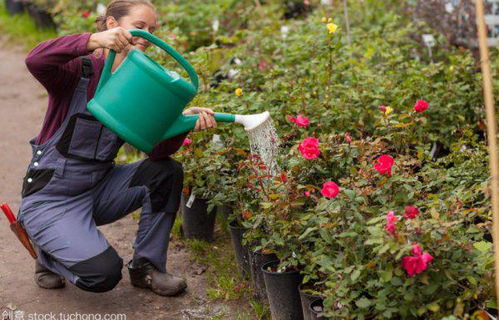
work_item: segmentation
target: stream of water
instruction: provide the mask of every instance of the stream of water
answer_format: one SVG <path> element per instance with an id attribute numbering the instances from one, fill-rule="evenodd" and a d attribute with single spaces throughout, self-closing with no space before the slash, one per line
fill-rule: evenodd
<path id="1" fill-rule="evenodd" d="M 279 139 L 271 117 L 268 120 L 253 130 L 248 132 L 251 152 L 253 154 L 259 155 L 269 174 L 276 176 L 280 173 L 281 170 L 278 164 L 279 148 L 280 144 Z"/>

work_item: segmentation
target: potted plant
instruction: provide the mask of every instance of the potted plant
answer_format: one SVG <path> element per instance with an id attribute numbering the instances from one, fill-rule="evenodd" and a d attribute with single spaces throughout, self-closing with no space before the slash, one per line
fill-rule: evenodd
<path id="1" fill-rule="evenodd" d="M 23 1 L 19 0 L 5 0 L 5 6 L 7 10 L 10 15 L 22 14 L 23 13 L 25 8 L 24 5 Z"/>
<path id="2" fill-rule="evenodd" d="M 220 172 L 225 162 L 223 155 L 219 150 L 211 145 L 202 149 L 200 141 L 204 138 L 202 134 L 194 135 L 194 142 L 189 139 L 185 139 L 183 148 L 175 157 L 183 164 L 184 172 L 184 186 L 182 194 L 182 229 L 185 237 L 209 241 L 213 240 L 214 229 L 216 217 L 217 207 L 220 203 L 221 196 L 220 183 Z"/>
<path id="3" fill-rule="evenodd" d="M 303 320 L 303 312 L 298 288 L 302 280 L 302 277 L 299 271 L 286 265 L 281 264 L 279 260 L 275 260 L 267 263 L 262 266 L 266 290 L 272 316 L 272 319 L 277 320 Z"/>

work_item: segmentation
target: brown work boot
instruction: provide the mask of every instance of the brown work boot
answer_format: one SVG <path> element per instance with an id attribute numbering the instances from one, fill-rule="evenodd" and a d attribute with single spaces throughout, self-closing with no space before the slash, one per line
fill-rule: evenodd
<path id="1" fill-rule="evenodd" d="M 37 261 L 35 263 L 35 274 L 34 279 L 37 285 L 42 288 L 47 289 L 54 289 L 63 288 L 65 285 L 64 277 L 52 272 Z"/>
<path id="2" fill-rule="evenodd" d="M 132 260 L 127 265 L 129 272 L 132 285 L 141 288 L 149 288 L 155 293 L 162 296 L 174 296 L 184 291 L 187 285 L 184 279 L 175 276 L 168 273 L 163 273 L 158 270 L 149 262 L 144 263 L 138 267 L 132 267 Z"/>

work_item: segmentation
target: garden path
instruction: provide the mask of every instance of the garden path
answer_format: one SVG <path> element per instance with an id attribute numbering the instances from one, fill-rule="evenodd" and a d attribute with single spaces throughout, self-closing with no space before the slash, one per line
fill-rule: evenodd
<path id="1" fill-rule="evenodd" d="M 102 315 L 107 314 L 126 314 L 128 319 L 190 319 L 209 318 L 202 315 L 218 313 L 224 306 L 208 302 L 206 295 L 207 275 L 202 273 L 203 268 L 192 260 L 188 251 L 179 241 L 170 242 L 168 269 L 173 273 L 185 277 L 189 286 L 188 291 L 180 297 L 160 297 L 147 290 L 135 288 L 130 283 L 126 267 L 122 268 L 123 279 L 113 291 L 97 294 L 82 291 L 67 281 L 65 289 L 53 290 L 40 289 L 34 282 L 34 261 L 10 231 L 7 220 L 0 216 L 0 320 L 4 311 L 14 315 L 14 310 L 24 312 L 24 319 L 35 319 L 34 313 L 45 314 L 48 320 L 51 314 L 55 315 L 51 319 L 59 319 L 59 314 L 98 314 Z M 31 149 L 28 140 L 38 134 L 42 123 L 47 101 L 46 92 L 27 70 L 24 63 L 25 52 L 18 48 L 12 48 L 0 40 L 0 202 L 7 202 L 16 214 L 20 203 L 21 182 L 31 155 Z M 126 263 L 131 258 L 133 251 L 131 247 L 136 234 L 137 224 L 130 215 L 119 221 L 100 228 Z M 231 314 L 229 309 L 226 314 Z"/>

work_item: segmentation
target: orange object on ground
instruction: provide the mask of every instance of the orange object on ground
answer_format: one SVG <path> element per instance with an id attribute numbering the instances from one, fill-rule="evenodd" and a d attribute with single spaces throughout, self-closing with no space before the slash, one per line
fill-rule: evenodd
<path id="1" fill-rule="evenodd" d="M 9 206 L 5 202 L 0 206 L 10 223 L 10 228 L 28 251 L 33 258 L 37 260 L 37 255 L 33 247 L 28 235 L 22 225 L 16 220 L 15 216 Z"/>

